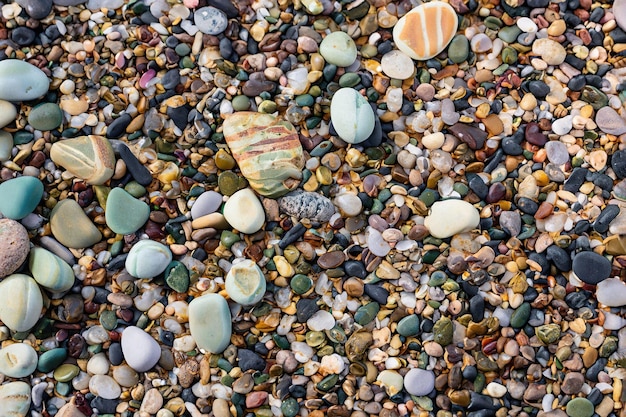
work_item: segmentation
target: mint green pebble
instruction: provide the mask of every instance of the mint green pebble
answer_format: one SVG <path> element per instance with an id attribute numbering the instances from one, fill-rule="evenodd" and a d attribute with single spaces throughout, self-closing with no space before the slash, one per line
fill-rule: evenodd
<path id="1" fill-rule="evenodd" d="M 75 278 L 72 268 L 62 259 L 53 253 L 41 247 L 35 247 L 30 251 L 29 260 L 29 269 L 33 277 L 38 284 L 47 289 L 54 292 L 63 292 L 68 290 L 73 286 Z"/>
<path id="2" fill-rule="evenodd" d="M 14 220 L 18 220 L 22 219 L 34 211 L 42 197 L 44 189 L 43 184 L 38 178 L 27 176 L 22 176 L 5 181 L 0 184 L 0 212 L 6 217 Z"/>
<path id="3" fill-rule="evenodd" d="M 37 353 L 31 346 L 25 343 L 13 343 L 0 350 L 0 373 L 12 378 L 22 378 L 31 375 L 35 370 L 37 366 L 37 362 L 38 358 Z"/>
<path id="4" fill-rule="evenodd" d="M 146 239 L 140 241 L 133 246 L 129 252 L 125 262 L 125 266 L 129 274 L 136 278 L 147 279 L 153 278 L 160 274 L 165 270 L 172 260 L 172 253 L 168 247 L 158 242 Z"/>
<path id="5" fill-rule="evenodd" d="M 244 306 L 249 306 L 258 303 L 264 296 L 266 289 L 266 282 L 265 277 L 261 269 L 251 260 L 247 259 L 233 265 L 226 276 L 225 281 L 225 288 L 230 298 L 234 301 Z"/>
<path id="6" fill-rule="evenodd" d="M 107 197 L 105 215 L 105 220 L 108 227 L 116 233 L 121 234 L 130 234 L 135 232 L 145 224 L 149 217 L 150 209 L 148 205 L 142 201 L 138 200 L 122 188 L 117 187 L 112 189 Z"/>
<path id="7" fill-rule="evenodd" d="M 42 131 L 49 131 L 57 128 L 63 123 L 63 113 L 57 103 L 43 103 L 35 106 L 28 115 L 28 123 L 35 129 Z"/>
<path id="8" fill-rule="evenodd" d="M 188 307 L 189 323 L 190 332 L 196 343 L 199 348 L 214 354 L 223 352 L 229 345 L 232 332 L 231 321 L 231 313 L 227 301 L 223 296 L 214 293 L 210 293 L 194 299 L 190 302 Z"/>

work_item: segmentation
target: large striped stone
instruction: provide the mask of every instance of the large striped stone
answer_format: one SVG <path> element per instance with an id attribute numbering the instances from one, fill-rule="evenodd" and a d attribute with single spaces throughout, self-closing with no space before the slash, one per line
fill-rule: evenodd
<path id="1" fill-rule="evenodd" d="M 297 131 L 289 122 L 281 120 L 271 115 L 253 112 L 238 112 L 229 116 L 223 123 L 223 132 L 227 143 L 242 173 L 254 190 L 263 196 L 274 198 L 281 196 L 296 188 L 300 182 L 304 165 L 304 158 Z"/>
<path id="2" fill-rule="evenodd" d="M 102 185 L 111 178 L 114 172 L 116 161 L 114 151 L 111 144 L 106 138 L 92 135 L 69 139 L 65 139 L 54 143 L 50 150 L 50 157 L 54 163 L 63 167 L 73 175 L 79 178 L 84 179 L 87 183 L 95 185 Z"/>
<path id="3" fill-rule="evenodd" d="M 437 55 L 444 50 L 451 41 L 456 33 L 458 26 L 458 18 L 455 11 L 449 4 L 439 1 L 433 1 L 416 7 L 410 11 L 398 21 L 393 30 L 393 38 L 396 45 L 400 50 L 415 60 L 427 60 Z"/>

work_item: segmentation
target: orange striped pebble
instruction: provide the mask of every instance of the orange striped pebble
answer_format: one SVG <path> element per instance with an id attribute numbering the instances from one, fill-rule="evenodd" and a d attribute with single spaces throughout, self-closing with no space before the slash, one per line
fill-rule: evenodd
<path id="1" fill-rule="evenodd" d="M 458 18 L 454 9 L 448 3 L 433 1 L 416 7 L 410 11 L 398 21 L 393 30 L 394 41 L 399 50 L 416 60 L 427 60 L 437 55 L 445 49 L 455 35 L 458 27 Z"/>

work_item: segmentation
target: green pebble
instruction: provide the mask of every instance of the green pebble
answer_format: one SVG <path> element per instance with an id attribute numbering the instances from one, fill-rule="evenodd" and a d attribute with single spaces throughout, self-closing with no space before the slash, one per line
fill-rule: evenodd
<path id="1" fill-rule="evenodd" d="M 485 18 L 484 22 L 486 27 L 491 28 L 489 29 L 497 30 L 503 26 L 503 24 L 502 20 L 494 16 L 489 16 Z"/>
<path id="2" fill-rule="evenodd" d="M 284 400 L 281 405 L 281 410 L 283 414 L 284 417 L 294 417 L 298 414 L 299 408 L 299 406 L 295 398 L 289 397 Z"/>
<path id="3" fill-rule="evenodd" d="M 312 279 L 307 276 L 302 274 L 298 274 L 293 276 L 290 282 L 290 286 L 295 293 L 300 295 L 304 294 L 309 291 L 313 284 Z"/>
<path id="4" fill-rule="evenodd" d="M 422 261 L 423 263 L 431 265 L 435 261 L 437 257 L 441 254 L 439 250 L 430 250 L 423 254 Z"/>
<path id="5" fill-rule="evenodd" d="M 183 57 L 189 55 L 191 51 L 191 49 L 188 44 L 183 43 L 179 43 L 174 49 L 177 55 Z"/>
<path id="6" fill-rule="evenodd" d="M 402 336 L 408 337 L 417 335 L 419 332 L 420 321 L 418 316 L 415 314 L 407 316 L 402 319 L 398 322 L 397 328 L 397 332 Z"/>
<path id="7" fill-rule="evenodd" d="M 420 194 L 418 198 L 428 207 L 432 206 L 433 203 L 439 199 L 439 194 L 437 191 L 430 189 L 427 188 Z"/>
<path id="8" fill-rule="evenodd" d="M 467 185 L 460 182 L 456 182 L 453 187 L 453 190 L 460 194 L 462 197 L 466 196 L 469 191 L 469 187 Z"/>
<path id="9" fill-rule="evenodd" d="M 331 374 L 326 377 L 320 381 L 317 385 L 317 389 L 318 389 L 325 392 L 328 391 L 336 385 L 339 379 L 339 375 L 335 374 Z"/>
<path id="10" fill-rule="evenodd" d="M 189 272 L 185 265 L 178 261 L 172 261 L 169 266 L 165 270 L 166 282 L 170 288 L 179 293 L 186 293 L 190 285 L 190 281 Z"/>
<path id="11" fill-rule="evenodd" d="M 245 111 L 249 109 L 251 105 L 250 100 L 247 96 L 243 95 L 237 95 L 239 96 L 235 96 L 232 100 L 232 105 L 234 110 L 237 111 Z"/>
<path id="12" fill-rule="evenodd" d="M 33 212 L 42 198 L 44 189 L 43 184 L 38 178 L 27 176 L 21 176 L 4 181 L 0 185 L 0 212 L 6 217 L 15 220 L 20 220 Z"/>
<path id="13" fill-rule="evenodd" d="M 35 129 L 43 131 L 49 131 L 55 129 L 61 125 L 63 121 L 63 112 L 56 103 L 43 103 L 33 107 L 28 117 L 28 123 Z"/>
<path id="14" fill-rule="evenodd" d="M 387 188 L 384 189 L 380 191 L 377 199 L 382 203 L 385 203 L 392 195 L 391 191 Z"/>
<path id="15" fill-rule="evenodd" d="M 196 67 L 195 66 L 195 62 L 188 56 L 186 56 L 181 60 L 180 65 L 183 68 L 187 68 L 187 69 Z"/>
<path id="16" fill-rule="evenodd" d="M 218 184 L 220 193 L 227 196 L 232 196 L 239 188 L 239 179 L 238 175 L 231 171 L 224 171 L 219 175 L 218 180 Z"/>
<path id="17" fill-rule="evenodd" d="M 432 273 L 432 274 L 427 285 L 431 287 L 438 287 L 440 286 L 447 281 L 447 275 L 442 271 L 436 271 Z"/>
<path id="18" fill-rule="evenodd" d="M 298 95 L 295 100 L 297 105 L 302 107 L 307 106 L 311 106 L 315 103 L 314 98 L 311 94 L 301 94 L 303 95 Z"/>
<path id="19" fill-rule="evenodd" d="M 67 357 L 67 349 L 63 348 L 56 348 L 45 352 L 40 355 L 38 361 L 37 368 L 40 372 L 47 373 L 58 367 Z"/>
<path id="20" fill-rule="evenodd" d="M 498 32 L 498 37 L 502 40 L 507 43 L 514 43 L 519 35 L 523 32 L 521 30 L 518 26 L 514 25 L 512 26 L 508 26 L 501 28 Z"/>
<path id="21" fill-rule="evenodd" d="M 99 318 L 100 324 L 107 330 L 112 330 L 116 328 L 118 323 L 118 320 L 116 316 L 114 311 L 110 310 L 106 310 L 101 313 L 101 314 Z"/>
<path id="22" fill-rule="evenodd" d="M 309 154 L 313 157 L 320 157 L 324 155 L 330 151 L 331 150 L 333 146 L 331 142 L 326 140 L 319 143 Z"/>
<path id="23" fill-rule="evenodd" d="M 26 131 L 19 131 L 14 133 L 13 138 L 13 142 L 15 145 L 19 145 L 26 144 L 34 140 L 34 134 Z"/>
<path id="24" fill-rule="evenodd" d="M 453 335 L 453 325 L 450 319 L 446 317 L 442 317 L 434 324 L 433 329 L 434 337 L 434 341 L 438 343 L 444 347 L 452 343 Z"/>
<path id="25" fill-rule="evenodd" d="M 374 320 L 380 309 L 379 304 L 375 302 L 371 302 L 367 304 L 358 308 L 354 316 L 355 321 L 360 325 L 364 326 Z"/>
<path id="26" fill-rule="evenodd" d="M 555 342 L 559 339 L 561 331 L 559 324 L 546 324 L 548 325 L 543 325 L 536 328 L 535 332 L 537 336 L 543 343 L 547 344 L 551 344 Z"/>
<path id="27" fill-rule="evenodd" d="M 594 413 L 594 407 L 592 402 L 585 398 L 577 397 L 568 402 L 566 408 L 566 414 L 570 417 L 591 417 Z"/>
<path id="28" fill-rule="evenodd" d="M 525 302 L 520 305 L 513 313 L 511 317 L 510 322 L 511 327 L 516 328 L 521 328 L 525 326 L 529 319 L 531 311 L 531 307 L 529 303 Z"/>
<path id="29" fill-rule="evenodd" d="M 361 80 L 359 74 L 350 72 L 343 74 L 339 79 L 339 85 L 342 87 L 353 87 L 360 83 Z"/>
<path id="30" fill-rule="evenodd" d="M 378 50 L 376 46 L 368 43 L 364 45 L 363 45 L 360 50 L 362 57 L 367 58 L 371 58 L 375 57 L 378 53 Z"/>
<path id="31" fill-rule="evenodd" d="M 124 188 L 130 195 L 136 198 L 140 198 L 146 194 L 146 188 L 140 184 L 135 181 L 129 181 Z"/>
<path id="32" fill-rule="evenodd" d="M 53 375 L 56 380 L 60 382 L 68 382 L 70 381 L 79 374 L 80 370 L 78 366 L 71 364 L 63 364 L 54 371 Z"/>
<path id="33" fill-rule="evenodd" d="M 275 112 L 277 108 L 277 106 L 275 102 L 269 100 L 265 100 L 260 103 L 258 107 L 258 111 L 261 113 L 270 114 Z"/>
<path id="34" fill-rule="evenodd" d="M 121 188 L 117 187 L 111 190 L 107 198 L 105 214 L 106 225 L 117 234 L 130 234 L 135 232 L 145 224 L 149 217 L 150 211 L 148 204 L 136 198 Z"/>
<path id="35" fill-rule="evenodd" d="M 513 48 L 509 46 L 506 46 L 502 51 L 501 55 L 503 63 L 511 65 L 517 62 L 518 55 L 517 51 Z"/>
<path id="36" fill-rule="evenodd" d="M 452 40 L 448 48 L 448 58 L 454 63 L 460 63 L 464 62 L 467 58 L 469 54 L 470 48 L 469 41 L 465 35 L 456 35 Z"/>
<path id="37" fill-rule="evenodd" d="M 373 199 L 372 204 L 370 211 L 373 214 L 379 214 L 383 211 L 385 207 L 383 203 L 377 199 Z"/>
<path id="38" fill-rule="evenodd" d="M 318 85 L 314 85 L 309 88 L 308 94 L 314 97 L 318 97 L 322 95 L 323 91 L 322 90 Z"/>
<path id="39" fill-rule="evenodd" d="M 221 235 L 220 237 L 220 241 L 226 248 L 230 249 L 233 244 L 241 240 L 239 235 L 234 233 L 230 231 L 224 230 Z"/>

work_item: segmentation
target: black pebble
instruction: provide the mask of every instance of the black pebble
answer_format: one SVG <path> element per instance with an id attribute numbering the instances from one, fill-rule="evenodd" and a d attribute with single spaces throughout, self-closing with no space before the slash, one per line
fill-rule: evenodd
<path id="1" fill-rule="evenodd" d="M 132 120 L 132 118 L 128 113 L 124 113 L 113 121 L 107 128 L 106 137 L 110 139 L 115 139 L 120 138 L 124 134 L 126 129 Z"/>
<path id="2" fill-rule="evenodd" d="M 315 299 L 300 299 L 296 305 L 296 315 L 298 323 L 304 323 L 318 311 L 319 311 L 319 307 Z"/>
<path id="3" fill-rule="evenodd" d="M 386 304 L 389 293 L 386 289 L 378 285 L 372 284 L 365 284 L 364 289 L 365 294 L 369 296 L 373 300 L 380 304 Z"/>
<path id="4" fill-rule="evenodd" d="M 572 267 L 574 272 L 579 279 L 586 283 L 594 285 L 604 280 L 610 276 L 612 267 L 610 261 L 601 255 L 590 251 L 585 251 L 577 254 L 574 259 Z"/>
<path id="5" fill-rule="evenodd" d="M 609 225 L 614 218 L 619 214 L 620 208 L 616 205 L 607 205 L 605 208 L 596 219 L 593 226 L 594 230 L 599 233 L 605 233 L 609 230 Z"/>
<path id="6" fill-rule="evenodd" d="M 570 256 L 565 250 L 555 245 L 552 245 L 547 248 L 546 253 L 546 258 L 552 262 L 556 266 L 558 270 L 563 271 L 570 271 L 572 264 Z"/>
<path id="7" fill-rule="evenodd" d="M 262 357 L 255 353 L 247 349 L 238 349 L 238 360 L 239 366 L 243 372 L 250 370 L 264 371 L 266 365 L 265 361 Z"/>
<path id="8" fill-rule="evenodd" d="M 99 411 L 98 415 L 107 414 L 115 414 L 117 405 L 119 404 L 119 401 L 117 400 L 106 399 L 101 397 L 96 396 L 90 403 L 91 407 L 96 409 Z"/>
<path id="9" fill-rule="evenodd" d="M 131 174 L 135 181 L 144 186 L 149 185 L 152 181 L 152 176 L 150 172 L 134 155 L 130 149 L 127 146 L 123 145 L 119 147 L 119 152 L 120 156 L 123 160 L 128 170 Z"/>
<path id="10" fill-rule="evenodd" d="M 621 179 L 626 178 L 626 150 L 623 150 L 616 152 L 612 155 L 611 160 L 611 166 L 617 177 Z"/>
<path id="11" fill-rule="evenodd" d="M 20 46 L 26 46 L 31 45 L 34 41 L 36 36 L 34 31 L 26 26 L 21 26 L 14 29 L 11 33 L 11 39 Z"/>

